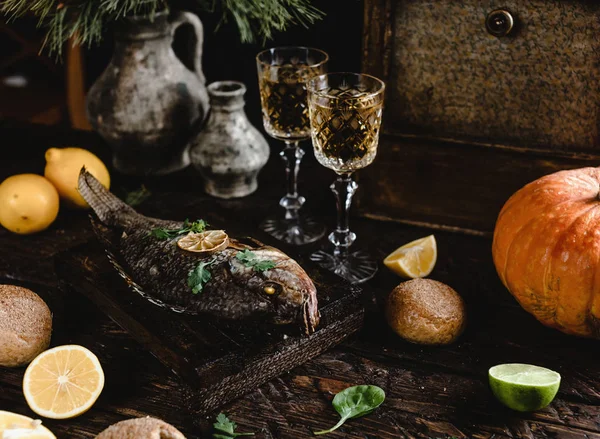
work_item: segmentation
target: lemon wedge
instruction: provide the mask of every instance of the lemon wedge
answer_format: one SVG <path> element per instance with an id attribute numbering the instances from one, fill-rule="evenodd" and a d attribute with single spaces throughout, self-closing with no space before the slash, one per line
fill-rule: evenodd
<path id="1" fill-rule="evenodd" d="M 32 411 L 41 416 L 53 419 L 65 419 L 74 417 L 82 414 L 92 407 L 101 393 L 104 385 L 104 374 L 98 358 L 90 351 L 82 346 L 72 345 L 66 345 L 47 350 L 34 359 L 27 368 L 23 380 L 23 392 L 27 402 Z"/>
<path id="2" fill-rule="evenodd" d="M 0 411 L 0 438 L 5 439 L 56 439 L 55 435 L 45 427 L 40 424 L 42 424 L 40 420 L 35 420 L 29 417 L 6 411 Z"/>
<path id="3" fill-rule="evenodd" d="M 400 276 L 408 279 L 421 278 L 430 274 L 435 266 L 437 258 L 437 246 L 434 234 L 429 236 L 415 240 L 400 247 L 390 254 L 384 260 L 384 265 L 389 269 Z"/>
<path id="4" fill-rule="evenodd" d="M 180 239 L 177 242 L 178 247 L 187 251 L 199 253 L 214 253 L 225 249 L 229 244 L 229 239 L 224 230 L 209 230 L 199 233 L 195 233 L 191 232 Z"/>

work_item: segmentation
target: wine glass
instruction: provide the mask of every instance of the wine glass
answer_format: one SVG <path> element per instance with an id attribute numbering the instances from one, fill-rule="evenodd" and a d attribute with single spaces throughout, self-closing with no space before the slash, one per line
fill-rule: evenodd
<path id="1" fill-rule="evenodd" d="M 311 255 L 311 259 L 342 277 L 353 283 L 363 282 L 373 277 L 377 270 L 377 263 L 366 253 L 362 251 L 350 252 L 349 249 L 357 237 L 349 228 L 349 213 L 352 197 L 359 186 L 352 179 L 353 172 L 371 164 L 376 155 L 382 116 L 385 85 L 382 81 L 369 75 L 352 73 L 329 73 L 313 78 L 307 83 L 312 141 L 316 157 L 320 164 L 335 171 L 339 175 L 330 187 L 336 197 L 338 215 L 336 228 L 329 236 L 329 240 L 334 246 L 333 252 L 318 251 Z"/>
<path id="2" fill-rule="evenodd" d="M 285 216 L 275 216 L 265 219 L 260 228 L 278 239 L 290 244 L 301 245 L 316 241 L 325 234 L 325 226 L 312 218 L 299 212 L 306 199 L 298 194 L 297 181 L 301 161 L 305 153 L 298 142 L 310 139 L 310 129 L 307 100 L 306 81 L 310 78 L 324 73 L 329 56 L 321 50 L 303 47 L 279 47 L 260 52 L 256 57 L 264 127 L 267 133 L 272 137 L 285 142 L 285 146 L 280 155 L 285 164 L 287 193 L 280 201 L 279 205 L 285 209 Z"/>

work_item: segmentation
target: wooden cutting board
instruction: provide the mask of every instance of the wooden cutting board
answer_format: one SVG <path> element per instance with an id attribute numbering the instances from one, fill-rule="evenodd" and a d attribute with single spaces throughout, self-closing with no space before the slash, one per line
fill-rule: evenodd
<path id="1" fill-rule="evenodd" d="M 89 243 L 57 255 L 56 270 L 64 290 L 86 296 L 187 384 L 191 393 L 186 409 L 199 414 L 212 411 L 272 379 L 317 356 L 324 351 L 336 345 L 362 327 L 364 314 L 362 288 L 349 285 L 336 276 L 299 257 L 297 259 L 306 270 L 317 286 L 321 321 L 317 331 L 309 337 L 294 333 L 290 329 L 270 328 L 268 332 L 254 327 L 241 327 L 223 322 L 212 322 L 197 316 L 182 315 L 155 305 L 130 288 L 110 263 L 104 250 L 96 243 Z"/>

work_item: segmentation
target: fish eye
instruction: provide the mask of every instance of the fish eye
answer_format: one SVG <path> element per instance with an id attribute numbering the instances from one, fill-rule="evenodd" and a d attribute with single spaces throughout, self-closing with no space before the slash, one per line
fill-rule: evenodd
<path id="1" fill-rule="evenodd" d="M 263 292 L 268 295 L 271 296 L 275 295 L 280 293 L 281 287 L 280 285 L 272 283 L 268 283 L 270 284 L 266 284 L 263 288 Z"/>

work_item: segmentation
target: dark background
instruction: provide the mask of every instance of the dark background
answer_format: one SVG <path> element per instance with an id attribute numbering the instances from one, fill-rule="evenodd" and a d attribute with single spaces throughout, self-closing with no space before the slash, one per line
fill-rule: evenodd
<path id="1" fill-rule="evenodd" d="M 327 15 L 308 29 L 298 25 L 292 25 L 284 32 L 276 34 L 273 40 L 251 44 L 241 43 L 238 29 L 232 19 L 217 28 L 221 18 L 219 14 L 213 14 L 197 11 L 205 27 L 205 36 L 203 62 L 203 68 L 208 83 L 220 80 L 236 80 L 244 82 L 248 89 L 246 110 L 252 122 L 262 128 L 255 60 L 255 55 L 264 48 L 289 45 L 299 45 L 320 48 L 330 55 L 329 71 L 360 71 L 361 63 L 361 44 L 363 24 L 363 0 L 318 0 L 313 3 Z M 112 39 L 108 34 L 102 45 L 86 52 L 86 60 L 87 80 L 90 85 L 108 63 L 112 52 Z M 183 27 L 176 37 L 175 51 L 185 50 L 183 43 L 188 33 Z"/>
<path id="2" fill-rule="evenodd" d="M 286 31 L 275 34 L 272 40 L 250 44 L 241 42 L 237 27 L 231 18 L 217 29 L 222 17 L 219 13 L 197 12 L 203 22 L 205 30 L 203 69 L 209 83 L 218 80 L 236 80 L 244 82 L 248 89 L 246 110 L 252 122 L 262 129 L 255 60 L 256 53 L 265 48 L 286 45 L 299 45 L 317 47 L 330 53 L 330 71 L 360 71 L 361 61 L 361 44 L 363 25 L 363 0 L 315 0 L 313 4 L 325 13 L 324 18 L 308 28 L 291 24 Z M 40 48 L 44 35 L 43 29 L 36 29 L 37 20 L 34 16 L 8 22 L 0 16 L 0 122 L 12 124 L 13 120 L 62 126 L 66 128 L 70 126 L 66 102 L 66 59 L 60 60 Z M 110 27 L 105 29 L 103 43 L 83 50 L 85 84 L 88 89 L 109 63 L 113 48 L 112 33 Z M 192 41 L 190 29 L 183 26 L 177 34 L 174 46 L 177 53 L 185 50 L 185 46 Z M 13 75 L 24 76 L 29 81 L 25 88 L 8 86 L 4 81 Z"/>

